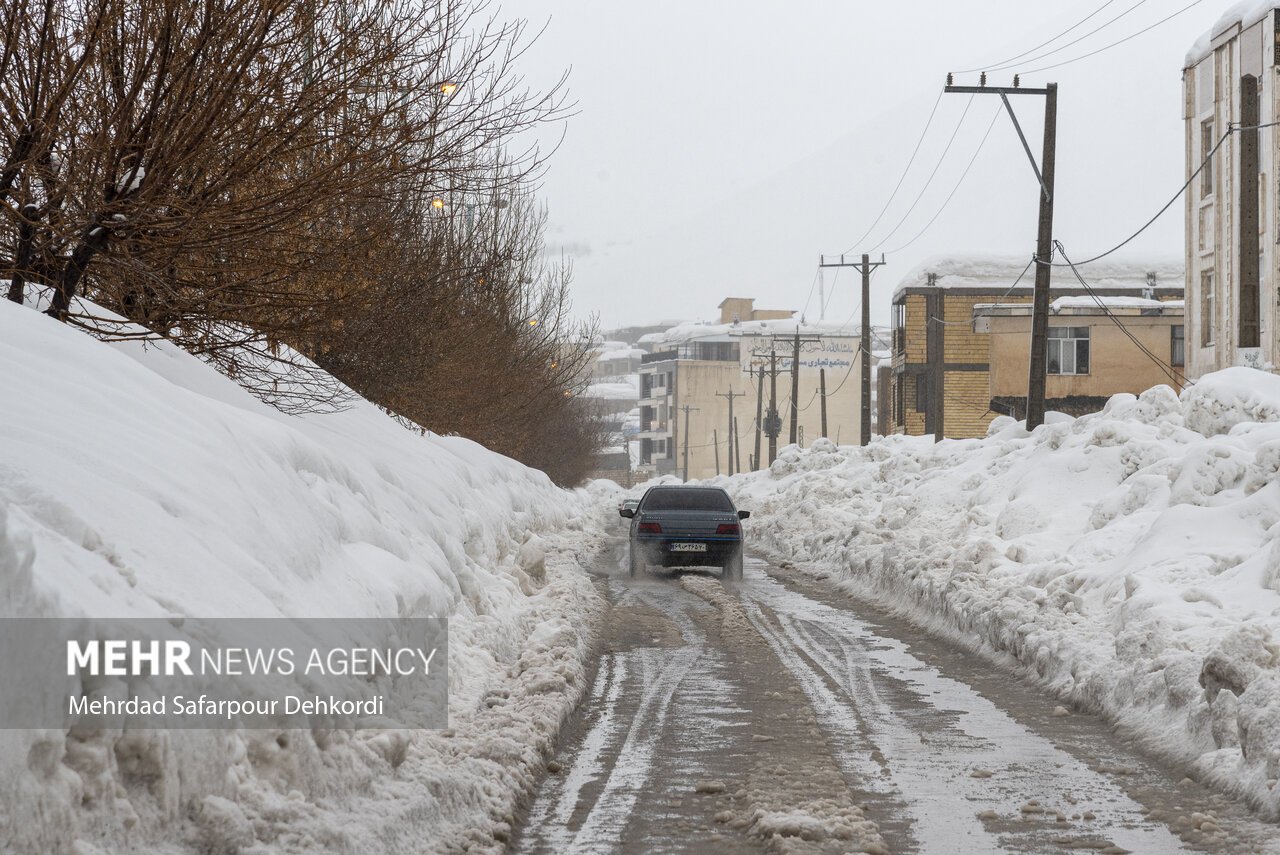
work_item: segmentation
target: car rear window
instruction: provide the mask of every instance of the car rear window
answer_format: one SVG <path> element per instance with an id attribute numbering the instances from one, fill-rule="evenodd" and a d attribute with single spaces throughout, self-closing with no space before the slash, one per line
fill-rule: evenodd
<path id="1" fill-rule="evenodd" d="M 726 493 L 717 489 L 693 488 L 676 488 L 672 489 L 653 489 L 644 500 L 644 510 L 701 510 L 730 512 L 734 510 L 732 503 Z"/>

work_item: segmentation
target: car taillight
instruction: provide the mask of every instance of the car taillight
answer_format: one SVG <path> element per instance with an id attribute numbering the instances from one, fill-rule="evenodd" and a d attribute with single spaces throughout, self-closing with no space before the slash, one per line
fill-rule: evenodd
<path id="1" fill-rule="evenodd" d="M 739 525 L 734 523 L 726 523 L 718 525 L 716 534 L 720 535 L 727 534 L 739 534 Z"/>
<path id="2" fill-rule="evenodd" d="M 639 523 L 637 531 L 640 533 L 647 533 L 660 534 L 662 530 L 658 523 L 650 522 Z"/>

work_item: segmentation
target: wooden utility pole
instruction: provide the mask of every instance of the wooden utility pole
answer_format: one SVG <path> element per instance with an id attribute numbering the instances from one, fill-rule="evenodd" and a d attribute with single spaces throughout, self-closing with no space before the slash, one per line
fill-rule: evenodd
<path id="1" fill-rule="evenodd" d="M 717 430 L 713 429 L 713 447 L 715 458 L 715 472 L 718 477 L 720 473 L 720 463 L 718 443 L 718 435 Z"/>
<path id="2" fill-rule="evenodd" d="M 820 370 L 821 420 L 821 436 L 825 438 L 828 434 L 827 429 L 827 405 L 826 396 L 825 367 Z"/>
<path id="3" fill-rule="evenodd" d="M 797 326 L 794 338 L 794 345 L 792 361 L 792 379 L 790 417 L 789 443 L 795 445 L 798 441 L 797 431 L 798 421 L 799 373 L 801 340 L 800 339 L 799 326 Z"/>
<path id="4" fill-rule="evenodd" d="M 683 411 L 685 418 L 683 441 L 683 481 L 688 482 L 688 457 L 689 415 L 691 411 L 698 411 L 698 408 L 694 408 L 686 404 L 678 409 Z"/>
<path id="5" fill-rule="evenodd" d="M 719 397 L 726 397 L 729 402 L 729 415 L 728 458 L 727 464 L 729 470 L 728 474 L 731 476 L 735 474 L 734 459 L 735 437 L 735 423 L 733 413 L 733 399 L 736 397 L 745 397 L 746 393 L 735 393 L 731 387 L 729 393 L 714 393 Z"/>
<path id="6" fill-rule="evenodd" d="M 789 440 L 790 444 L 798 444 L 798 419 L 799 375 L 801 344 L 820 343 L 821 339 L 820 335 L 807 334 L 801 337 L 798 324 L 793 337 L 793 350 L 791 372 L 792 372 Z"/>
<path id="7" fill-rule="evenodd" d="M 757 388 L 758 393 L 755 436 L 754 453 L 752 460 L 752 470 L 754 471 L 759 468 L 761 457 L 761 436 L 763 428 L 763 386 L 765 374 L 765 369 L 762 364 L 759 369 Z"/>
<path id="8" fill-rule="evenodd" d="M 873 270 L 886 263 L 883 254 L 879 262 L 870 262 L 868 254 L 862 254 L 860 263 L 847 262 L 842 254 L 838 262 L 826 262 L 825 256 L 820 257 L 820 267 L 845 267 L 850 266 L 859 268 L 862 276 L 860 345 L 858 356 L 861 360 L 860 445 L 865 446 L 869 444 L 871 435 L 871 364 L 870 360 L 871 348 L 870 321 L 870 278 Z M 825 425 L 822 435 L 826 435 Z"/>
<path id="9" fill-rule="evenodd" d="M 738 472 L 742 472 L 740 456 L 740 436 L 738 432 L 738 424 L 736 418 L 732 420 L 732 424 L 734 457 L 734 463 Z M 741 393 L 745 396 L 746 393 Z"/>
<path id="10" fill-rule="evenodd" d="M 996 94 L 1000 96 L 1017 132 L 1041 187 L 1037 235 L 1036 270 L 1033 304 L 1031 346 L 1029 364 L 1026 429 L 1033 430 L 1044 422 L 1051 267 L 1053 240 L 1052 236 L 1056 150 L 1056 127 L 1057 83 L 1048 83 L 1044 89 L 1020 88 L 1015 75 L 1013 87 L 986 87 L 984 73 L 979 87 L 953 86 L 949 74 L 945 91 L 949 93 Z M 1008 95 L 1043 95 L 1045 99 L 1044 135 L 1041 161 L 1038 165 L 1008 99 Z"/>
<path id="11" fill-rule="evenodd" d="M 771 344 L 770 355 L 770 406 L 768 414 L 769 423 L 766 432 L 769 437 L 769 460 L 770 466 L 775 461 L 777 448 L 777 436 L 780 431 L 780 419 L 777 412 L 776 403 L 776 381 L 777 377 L 776 350 Z"/>

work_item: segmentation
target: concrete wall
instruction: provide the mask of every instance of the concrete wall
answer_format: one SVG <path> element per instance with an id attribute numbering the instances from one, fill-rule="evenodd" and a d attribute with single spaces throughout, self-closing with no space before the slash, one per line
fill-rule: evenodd
<path id="1" fill-rule="evenodd" d="M 1048 375 L 1046 385 L 1046 398 L 1064 398 L 1072 396 L 1106 397 L 1122 392 L 1138 394 L 1158 384 L 1175 385 L 1155 363 L 1144 355 L 1111 320 L 1102 315 L 1061 315 L 1050 318 L 1050 326 L 1086 326 L 1090 328 L 1090 365 L 1088 375 Z M 995 316 L 985 319 L 990 328 L 990 396 L 1026 396 L 1031 320 L 1029 314 L 1022 316 Z M 1170 359 L 1171 326 L 1184 323 L 1181 315 L 1143 316 L 1135 315 L 1119 315 L 1128 330 L 1155 355 L 1167 363 Z"/>

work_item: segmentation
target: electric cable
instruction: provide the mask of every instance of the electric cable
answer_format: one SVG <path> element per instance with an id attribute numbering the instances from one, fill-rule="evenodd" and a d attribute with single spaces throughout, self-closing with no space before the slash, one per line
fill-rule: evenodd
<path id="1" fill-rule="evenodd" d="M 1101 6 L 1075 24 L 1044 42 L 1019 54 L 990 65 L 961 70 L 954 73 L 964 74 L 1004 67 L 1051 44 L 1079 27 L 1108 7 L 1117 0 L 1107 0 Z"/>
<path id="2" fill-rule="evenodd" d="M 1020 73 L 1027 74 L 1033 74 L 1064 66 L 1093 56 L 1120 45 L 1142 35 L 1198 5 L 1205 0 L 1194 0 L 1190 4 L 1135 33 L 1117 41 L 1077 57 L 1049 65 L 1027 70 Z"/>
<path id="3" fill-rule="evenodd" d="M 1061 243 L 1055 240 L 1054 244 L 1058 252 L 1071 269 L 1077 280 L 1108 318 L 1112 320 L 1125 336 L 1159 367 L 1163 374 L 1177 385 L 1193 385 L 1195 384 L 1153 353 L 1132 334 L 1118 317 L 1114 315 L 1102 299 L 1084 279 L 1079 272 L 1076 265 L 1069 260 Z"/>
<path id="4" fill-rule="evenodd" d="M 970 160 L 951 191 L 938 210 L 923 228 L 913 237 L 908 241 L 895 249 L 887 251 L 891 255 L 908 247 L 925 234 L 938 218 L 946 209 L 970 171 L 993 129 L 1001 111 L 1001 107 L 997 105 L 991 121 L 978 146 Z"/>
<path id="5" fill-rule="evenodd" d="M 912 166 L 936 114 L 945 91 L 940 91 L 918 140 L 903 172 L 885 204 L 871 225 L 866 231 L 845 253 L 851 252 L 860 245 L 871 233 L 879 223 L 895 198 Z"/>
<path id="6" fill-rule="evenodd" d="M 1016 66 L 1021 66 L 1031 63 L 1038 62 L 1062 51 L 1082 41 L 1108 27 L 1146 3 L 1149 0 L 1138 0 L 1138 2 L 1124 10 L 1119 14 L 1095 28 L 1071 41 L 1022 62 L 1012 62 L 984 70 L 989 72 L 1000 71 Z"/>
<path id="7" fill-rule="evenodd" d="M 897 225 L 874 246 L 870 249 L 871 253 L 878 249 L 896 233 L 914 210 L 932 183 L 952 146 L 962 126 L 976 95 L 971 94 L 957 124 L 939 158 L 937 163 L 914 201 Z"/>
<path id="8" fill-rule="evenodd" d="M 1174 204 L 1191 185 L 1208 164 L 1216 152 L 1235 130 L 1229 128 L 1205 157 L 1197 168 L 1171 199 L 1152 217 L 1139 229 L 1120 243 L 1108 250 L 1078 263 L 1083 266 L 1106 257 L 1121 249 L 1140 235 L 1148 228 Z M 1059 263 L 1053 266 L 1066 266 Z"/>

